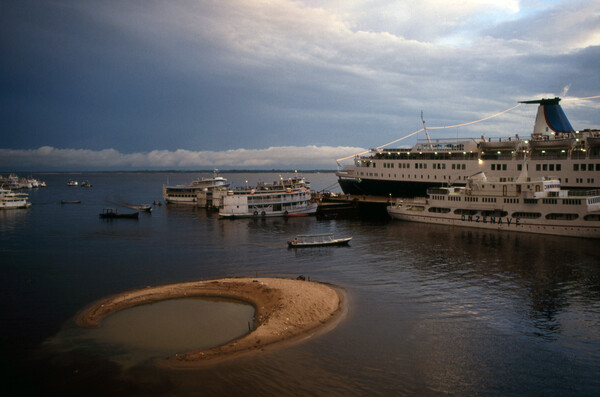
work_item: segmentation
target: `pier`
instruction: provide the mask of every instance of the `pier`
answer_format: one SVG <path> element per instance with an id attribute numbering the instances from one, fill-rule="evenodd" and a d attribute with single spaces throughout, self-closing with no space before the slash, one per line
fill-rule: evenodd
<path id="1" fill-rule="evenodd" d="M 358 218 L 363 217 L 377 219 L 385 219 L 389 218 L 386 209 L 387 205 L 396 198 L 391 197 L 368 195 L 333 194 L 325 193 L 318 196 L 319 204 L 316 215 L 318 219 Z"/>

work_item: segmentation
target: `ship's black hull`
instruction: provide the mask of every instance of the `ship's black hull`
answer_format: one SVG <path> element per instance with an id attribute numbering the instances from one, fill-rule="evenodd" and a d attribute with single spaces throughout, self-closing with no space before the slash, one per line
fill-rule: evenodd
<path id="1" fill-rule="evenodd" d="M 433 187 L 448 186 L 443 183 L 428 182 L 394 181 L 344 178 L 340 177 L 338 180 L 340 187 L 345 194 L 358 195 L 365 195 L 403 197 L 426 197 L 427 189 Z"/>

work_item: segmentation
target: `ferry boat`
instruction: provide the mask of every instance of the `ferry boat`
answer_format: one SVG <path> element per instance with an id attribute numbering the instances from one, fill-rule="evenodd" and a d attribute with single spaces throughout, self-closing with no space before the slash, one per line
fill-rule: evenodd
<path id="1" fill-rule="evenodd" d="M 420 140 L 411 148 L 383 149 L 371 149 L 369 154 L 355 156 L 352 165 L 347 165 L 337 172 L 339 185 L 345 194 L 408 197 L 424 196 L 428 188 L 459 184 L 464 185 L 469 176 L 481 171 L 492 177 L 512 179 L 526 167 L 529 174 L 533 179 L 555 175 L 566 189 L 600 189 L 600 129 L 574 130 L 559 103 L 561 98 L 557 98 L 520 102 L 539 105 L 533 131 L 529 139 L 523 139 L 518 136 L 501 138 L 455 139 L 430 139 Z"/>
<path id="2" fill-rule="evenodd" d="M 556 178 L 540 178 L 532 181 L 524 172 L 514 181 L 501 181 L 497 179 L 488 178 L 482 171 L 467 181 L 466 186 L 456 187 L 430 187 L 426 198 L 401 198 L 386 208 L 392 218 L 406 221 L 472 227 L 483 229 L 512 231 L 577 237 L 600 238 L 600 190 L 584 191 L 580 190 L 572 191 L 561 189 L 560 181 Z"/>
<path id="3" fill-rule="evenodd" d="M 15 193 L 9 190 L 0 188 L 0 209 L 4 210 L 13 209 L 27 208 L 31 206 L 31 204 L 28 200 L 28 195 L 25 193 Z"/>
<path id="4" fill-rule="evenodd" d="M 310 184 L 302 177 L 293 177 L 295 178 L 282 179 L 271 184 L 259 183 L 257 187 L 250 189 L 228 190 L 222 198 L 222 206 L 219 210 L 219 216 L 227 218 L 242 217 L 262 217 L 285 216 L 311 215 L 316 213 L 318 203 L 312 200 L 312 194 L 310 188 Z"/>
<path id="5" fill-rule="evenodd" d="M 207 178 L 202 177 L 195 180 L 188 184 L 177 185 L 173 186 L 167 186 L 163 185 L 162 193 L 163 199 L 168 203 L 175 204 L 198 205 L 198 193 L 201 192 L 211 191 L 217 189 L 226 189 L 229 185 L 227 179 L 218 175 L 218 171 L 214 169 L 214 176 Z"/>

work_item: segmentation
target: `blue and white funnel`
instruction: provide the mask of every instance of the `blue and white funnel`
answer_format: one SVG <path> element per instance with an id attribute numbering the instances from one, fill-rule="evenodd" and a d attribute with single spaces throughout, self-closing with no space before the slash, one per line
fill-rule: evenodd
<path id="1" fill-rule="evenodd" d="M 552 99 L 545 99 L 528 101 L 524 101 L 520 103 L 532 104 L 536 103 L 539 104 L 533 134 L 539 134 L 548 135 L 554 133 L 572 132 L 574 130 L 569 121 L 562 108 L 559 104 L 560 98 L 556 97 Z"/>

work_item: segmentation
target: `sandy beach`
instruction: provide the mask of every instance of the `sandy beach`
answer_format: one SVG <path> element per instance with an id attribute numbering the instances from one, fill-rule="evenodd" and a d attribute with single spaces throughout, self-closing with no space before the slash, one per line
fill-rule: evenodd
<path id="1" fill-rule="evenodd" d="M 212 363 L 244 354 L 262 351 L 268 347 L 280 346 L 284 342 L 298 341 L 336 324 L 344 312 L 344 294 L 340 289 L 324 284 L 310 281 L 275 278 L 228 278 L 214 280 L 182 283 L 151 287 L 130 291 L 103 299 L 86 308 L 77 315 L 76 322 L 81 327 L 98 327 L 104 317 L 122 309 L 163 300 L 187 297 L 218 297 L 236 299 L 252 304 L 256 310 L 254 328 L 252 332 L 224 345 L 204 350 L 182 352 L 163 360 L 159 360 L 158 364 L 176 368 L 187 368 Z"/>

